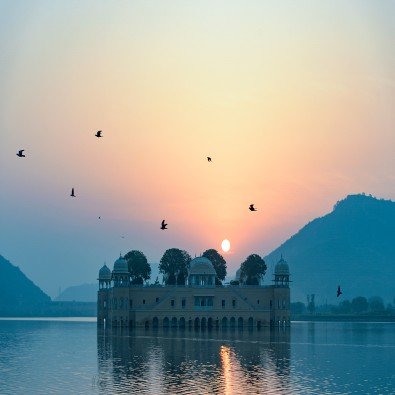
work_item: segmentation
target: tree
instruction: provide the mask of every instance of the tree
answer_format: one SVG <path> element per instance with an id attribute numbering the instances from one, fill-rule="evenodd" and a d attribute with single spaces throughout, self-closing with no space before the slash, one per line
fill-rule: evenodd
<path id="1" fill-rule="evenodd" d="M 368 302 L 366 298 L 360 296 L 355 298 L 351 301 L 352 310 L 353 312 L 358 313 L 366 312 L 368 308 Z"/>
<path id="2" fill-rule="evenodd" d="M 337 309 L 337 313 L 342 314 L 350 314 L 352 310 L 352 305 L 350 301 L 349 300 L 345 300 L 341 302 L 340 302 L 338 307 Z"/>
<path id="3" fill-rule="evenodd" d="M 255 254 L 250 254 L 247 258 L 241 265 L 240 278 L 242 283 L 244 283 L 247 285 L 259 285 L 260 281 L 265 274 L 267 267 L 263 259 L 259 255 Z"/>
<path id="4" fill-rule="evenodd" d="M 384 312 L 385 310 L 385 308 L 384 303 L 382 298 L 378 296 L 374 296 L 369 299 L 369 307 L 371 311 L 376 313 L 379 312 Z"/>
<path id="5" fill-rule="evenodd" d="M 151 268 L 149 264 L 145 255 L 141 251 L 133 250 L 125 254 L 124 258 L 128 263 L 128 269 L 132 280 L 132 284 L 136 284 L 143 285 L 144 281 L 149 279 L 151 274 Z"/>
<path id="6" fill-rule="evenodd" d="M 215 281 L 216 279 L 216 285 L 222 285 L 222 281 L 225 279 L 227 271 L 227 267 L 226 262 L 222 255 L 218 253 L 218 251 L 214 249 L 207 249 L 202 255 L 206 258 L 210 260 L 214 267 L 217 275 Z"/>
<path id="7" fill-rule="evenodd" d="M 166 285 L 185 285 L 185 283 L 191 259 L 190 255 L 186 251 L 176 248 L 173 248 L 166 250 L 160 261 L 159 268 L 160 273 L 163 273 L 164 279 Z"/>
<path id="8" fill-rule="evenodd" d="M 304 303 L 302 302 L 295 302 L 290 304 L 291 313 L 294 314 L 302 314 L 306 311 L 306 307 Z"/>
<path id="9" fill-rule="evenodd" d="M 310 294 L 312 295 L 307 295 L 307 309 L 311 315 L 312 314 L 315 313 L 315 294 Z"/>

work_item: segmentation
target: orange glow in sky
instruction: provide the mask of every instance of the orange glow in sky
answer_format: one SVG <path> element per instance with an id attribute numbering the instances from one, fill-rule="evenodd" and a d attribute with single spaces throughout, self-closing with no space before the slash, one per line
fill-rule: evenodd
<path id="1" fill-rule="evenodd" d="M 111 266 L 120 251 L 143 250 L 151 263 L 158 262 L 166 249 L 179 246 L 193 255 L 217 246 L 225 237 L 233 242 L 227 258 L 230 275 L 251 252 L 264 256 L 312 219 L 329 211 L 335 202 L 350 193 L 366 192 L 385 198 L 395 198 L 395 137 L 395 24 L 395 4 L 371 1 L 329 2 L 223 2 L 63 2 L 39 1 L 28 4 L 16 1 L 1 5 L 0 23 L 2 60 L 0 109 L 1 113 L 0 180 L 3 191 L 0 198 L 0 218 L 9 225 L 0 230 L 1 252 L 53 296 L 60 287 L 95 281 L 98 269 L 105 260 Z M 25 148 L 27 157 L 16 162 L 15 151 Z M 158 229 L 164 217 L 169 225 L 165 232 Z M 75 187 L 77 199 L 69 199 L 70 187 Z M 97 130 L 104 131 L 101 140 L 93 136 Z M 252 201 L 259 211 L 247 210 Z"/>

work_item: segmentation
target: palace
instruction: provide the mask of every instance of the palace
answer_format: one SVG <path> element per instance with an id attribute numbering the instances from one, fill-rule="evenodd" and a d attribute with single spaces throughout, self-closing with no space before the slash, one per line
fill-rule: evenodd
<path id="1" fill-rule="evenodd" d="M 127 261 L 121 257 L 116 260 L 112 271 L 105 265 L 99 270 L 98 310 L 97 317 L 99 325 L 129 327 L 143 327 L 147 328 L 172 327 L 182 328 L 191 327 L 198 328 L 225 327 L 254 328 L 290 325 L 290 309 L 289 266 L 283 258 L 276 264 L 275 268 L 273 285 L 215 285 L 216 272 L 210 260 L 204 257 L 196 257 L 191 261 L 186 285 L 181 286 L 155 285 L 131 285 Z"/>

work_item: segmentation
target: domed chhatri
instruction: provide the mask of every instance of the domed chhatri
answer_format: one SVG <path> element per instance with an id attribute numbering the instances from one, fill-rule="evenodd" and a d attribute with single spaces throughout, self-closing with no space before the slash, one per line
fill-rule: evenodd
<path id="1" fill-rule="evenodd" d="M 282 256 L 278 262 L 275 266 L 275 274 L 282 275 L 288 275 L 289 277 L 289 268 L 288 263 L 284 260 Z"/>
<path id="2" fill-rule="evenodd" d="M 99 284 L 99 288 L 101 289 L 105 288 L 106 289 L 111 287 L 112 274 L 110 269 L 109 269 L 105 263 L 104 264 L 100 270 L 99 271 L 99 278 L 98 276 Z"/>
<path id="3" fill-rule="evenodd" d="M 215 286 L 215 282 L 216 272 L 210 260 L 207 258 L 201 256 L 193 259 L 190 264 L 190 268 L 188 274 L 188 285 L 203 286 Z"/>
<path id="4" fill-rule="evenodd" d="M 275 265 L 274 276 L 275 277 L 274 281 L 276 286 L 284 286 L 288 287 L 290 282 L 289 278 L 290 274 L 288 263 L 284 260 L 283 256 L 281 254 L 281 257 L 277 264 Z"/>
<path id="5" fill-rule="evenodd" d="M 99 280 L 111 280 L 111 271 L 107 266 L 105 262 L 104 264 L 100 270 L 99 271 Z"/>
<path id="6" fill-rule="evenodd" d="M 128 264 L 126 260 L 120 255 L 120 256 L 114 263 L 113 272 L 118 273 L 128 273 Z"/>
<path id="7" fill-rule="evenodd" d="M 120 253 L 120 257 L 114 262 L 113 272 L 112 273 L 112 277 L 114 284 L 115 287 L 128 287 L 130 282 L 130 274 L 128 268 L 128 262 L 123 258 L 121 254 Z"/>

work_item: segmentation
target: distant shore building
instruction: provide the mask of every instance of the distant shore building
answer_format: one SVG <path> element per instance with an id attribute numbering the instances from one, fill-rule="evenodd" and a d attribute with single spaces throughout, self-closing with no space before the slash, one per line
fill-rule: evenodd
<path id="1" fill-rule="evenodd" d="M 99 325 L 118 327 L 132 327 L 159 328 L 166 327 L 189 328 L 221 328 L 225 327 L 256 328 L 275 326 L 290 326 L 290 308 L 289 267 L 287 263 L 282 257 L 275 267 L 273 285 L 215 285 L 216 272 L 210 260 L 204 257 L 196 257 L 191 261 L 186 285 L 131 285 L 127 261 L 121 257 L 116 260 L 112 272 L 105 264 L 99 271 L 99 281 L 97 318 Z"/>

